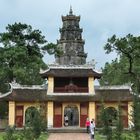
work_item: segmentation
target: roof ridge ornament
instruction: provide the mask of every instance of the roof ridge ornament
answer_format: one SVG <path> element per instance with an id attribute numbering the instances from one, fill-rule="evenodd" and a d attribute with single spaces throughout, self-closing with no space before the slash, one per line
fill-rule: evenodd
<path id="1" fill-rule="evenodd" d="M 71 4 L 70 7 L 69 15 L 73 15 L 73 12 Z"/>

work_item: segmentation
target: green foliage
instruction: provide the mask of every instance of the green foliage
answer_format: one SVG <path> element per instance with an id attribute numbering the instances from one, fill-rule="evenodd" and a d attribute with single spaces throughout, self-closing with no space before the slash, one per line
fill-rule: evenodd
<path id="1" fill-rule="evenodd" d="M 32 124 L 31 125 L 34 136 L 36 139 L 39 138 L 40 134 L 41 136 L 42 126 L 42 119 L 39 112 L 36 112 L 33 120 L 32 119 Z"/>
<path id="2" fill-rule="evenodd" d="M 135 139 L 138 140 L 140 139 L 140 112 L 139 114 L 140 106 L 140 101 L 138 100 L 140 100 L 137 94 L 135 97 L 134 95 L 133 108 L 133 116 L 132 114 L 133 118 L 133 121 L 134 125 L 133 130 L 135 135 Z"/>
<path id="3" fill-rule="evenodd" d="M 3 140 L 17 140 L 17 136 L 13 134 L 15 133 L 15 127 L 9 127 L 11 126 L 7 127 L 5 135 L 3 136 Z"/>
<path id="4" fill-rule="evenodd" d="M 20 135 L 22 138 L 23 136 L 23 140 L 34 140 L 34 136 L 31 128 L 25 127 L 24 128 L 24 129 Z"/>
<path id="5" fill-rule="evenodd" d="M 126 37 L 122 38 L 117 38 L 115 35 L 108 39 L 108 41 L 104 48 L 105 48 L 106 52 L 106 53 L 110 53 L 114 51 L 117 53 L 118 57 L 118 59 L 114 60 L 109 64 L 110 63 L 106 63 L 104 68 L 103 69 L 103 77 L 100 82 L 104 86 L 107 81 L 107 84 L 112 85 L 118 85 L 128 83 L 135 83 L 136 85 L 136 80 L 137 80 L 140 74 L 140 37 L 135 37 L 132 35 L 128 34 Z"/>
<path id="6" fill-rule="evenodd" d="M 41 133 L 41 132 L 45 130 L 44 125 L 45 124 L 46 124 L 44 119 L 41 115 L 40 108 L 38 111 L 36 108 L 32 107 L 28 109 L 26 113 L 26 118 L 25 122 L 26 120 L 26 125 L 24 131 L 25 136 L 26 138 L 26 133 L 29 133 L 27 137 L 31 137 L 29 138 L 32 139 L 30 138 L 37 139 L 40 137 Z"/>
<path id="7" fill-rule="evenodd" d="M 3 119 L 7 117 L 8 115 L 8 103 L 4 101 L 0 101 L 0 119 Z"/>
<path id="8" fill-rule="evenodd" d="M 25 133 L 25 130 L 21 131 L 23 130 L 19 131 L 15 131 L 15 129 L 13 133 L 12 132 L 12 137 L 7 136 L 7 132 L 5 133 L 0 133 L 0 140 L 7 140 L 11 140 L 11 137 L 12 139 L 13 140 L 35 140 L 32 135 L 32 132 L 28 129 L 27 128 Z M 40 137 L 39 136 L 38 140 L 47 140 L 48 136 L 48 134 L 46 133 L 42 133 Z M 9 137 L 9 138 L 9 139 L 7 138 Z"/>
<path id="9" fill-rule="evenodd" d="M 140 139 L 140 120 L 139 122 L 140 114 L 140 104 L 139 100 L 140 90 L 140 62 L 140 36 L 136 37 L 135 37 L 132 35 L 128 34 L 126 37 L 122 38 L 116 38 L 116 36 L 115 35 L 110 38 L 105 46 L 106 53 L 110 53 L 114 51 L 116 52 L 119 57 L 119 59 L 117 59 L 111 63 L 106 63 L 105 67 L 103 70 L 104 75 L 101 81 L 102 86 L 103 85 L 107 82 L 109 85 L 118 84 L 133 83 L 133 91 L 134 95 L 133 106 L 133 117 L 134 129 L 135 139 L 138 140 Z"/>
<path id="10" fill-rule="evenodd" d="M 41 136 L 41 133 L 44 131 L 46 131 L 46 123 L 45 119 L 41 115 L 40 109 L 36 109 L 35 107 L 31 107 L 31 109 L 30 107 L 27 113 L 26 111 L 26 121 L 25 119 L 26 123 L 24 129 L 21 131 L 15 131 L 15 127 L 8 127 L 6 130 L 6 132 L 4 136 L 3 137 L 4 140 L 44 140 L 43 136 Z"/>
<path id="11" fill-rule="evenodd" d="M 58 56 L 62 55 L 63 53 L 62 48 L 58 47 L 57 45 L 52 43 L 48 43 L 47 45 L 43 47 L 43 50 L 47 50 L 47 51 L 50 55 L 54 54 Z"/>
<path id="12" fill-rule="evenodd" d="M 107 62 L 104 67 L 105 68 L 102 68 L 103 75 L 100 81 L 100 84 L 103 85 L 121 85 L 126 83 L 130 83 L 130 82 L 135 80 L 134 77 L 131 77 L 126 73 L 128 69 L 128 63 L 126 58 L 122 56 L 120 59 L 111 60 L 113 61 L 110 63 Z"/>
<path id="13" fill-rule="evenodd" d="M 46 52 L 50 54 L 58 54 L 59 56 L 60 52 L 59 49 L 57 49 L 56 45 L 52 43 L 47 44 L 47 42 L 45 38 L 46 37 L 42 35 L 41 31 L 32 29 L 33 28 L 29 25 L 20 23 L 15 23 L 12 25 L 8 25 L 6 28 L 6 32 L 2 33 L 0 33 L 0 67 L 1 65 L 0 74 L 0 88 L 1 92 L 7 92 L 6 88 L 7 84 L 7 83 L 11 82 L 15 79 L 20 84 L 29 85 L 38 84 L 42 84 L 44 80 L 40 77 L 39 73 L 40 69 L 46 69 L 47 65 L 43 62 L 43 57 Z M 49 50 L 54 50 L 52 51 Z"/>
<path id="14" fill-rule="evenodd" d="M 123 129 L 123 125 L 122 116 L 122 112 L 120 104 L 119 104 L 118 108 L 117 119 L 116 127 L 114 133 L 115 131 L 114 136 L 114 140 L 123 140 L 123 135 L 122 137 Z"/>
<path id="15" fill-rule="evenodd" d="M 134 135 L 132 132 L 124 132 L 126 133 L 122 133 L 122 136 L 123 140 L 135 140 Z"/>
<path id="16" fill-rule="evenodd" d="M 107 137 L 107 140 L 112 140 L 112 128 L 110 126 L 110 121 L 109 123 L 110 117 L 104 106 L 104 104 L 102 103 L 100 115 L 100 121 L 102 129 L 101 128 L 101 133 Z"/>

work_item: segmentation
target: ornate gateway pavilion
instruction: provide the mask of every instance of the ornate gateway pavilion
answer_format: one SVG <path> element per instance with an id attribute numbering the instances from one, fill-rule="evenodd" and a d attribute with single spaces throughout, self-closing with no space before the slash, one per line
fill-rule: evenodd
<path id="1" fill-rule="evenodd" d="M 101 110 L 101 102 L 103 99 L 106 108 L 115 116 L 116 110 L 117 112 L 119 102 L 121 103 L 123 123 L 124 127 L 128 127 L 131 121 L 132 99 L 132 95 L 129 86 L 103 86 L 105 87 L 98 86 L 94 86 L 94 81 L 101 78 L 101 73 L 97 72 L 91 64 L 86 63 L 86 59 L 87 55 L 84 51 L 84 41 L 82 38 L 82 30 L 79 26 L 80 16 L 74 16 L 71 8 L 69 14 L 66 16 L 62 16 L 63 25 L 60 31 L 60 38 L 57 43 L 58 47 L 63 50 L 63 55 L 59 56 L 55 56 L 55 64 L 49 65 L 49 68 L 47 70 L 40 72 L 42 78 L 47 79 L 47 86 L 23 86 L 16 83 L 12 83 L 11 86 L 12 87 L 10 92 L 0 97 L 0 100 L 6 100 L 9 104 L 9 113 L 8 121 L 9 125 L 14 125 L 17 127 L 23 127 L 26 122 L 26 115 L 31 108 L 36 108 L 41 107 L 45 113 L 43 114 L 47 121 L 46 127 L 51 128 L 60 128 L 65 127 L 64 116 L 68 116 L 68 127 L 70 126 L 85 127 L 85 122 L 88 116 L 90 120 L 94 118 L 97 126 L 98 124 L 99 111 Z"/>

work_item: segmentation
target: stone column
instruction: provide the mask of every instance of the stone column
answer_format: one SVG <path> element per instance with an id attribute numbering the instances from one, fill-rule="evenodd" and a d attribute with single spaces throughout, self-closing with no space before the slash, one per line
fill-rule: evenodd
<path id="1" fill-rule="evenodd" d="M 94 87 L 94 77 L 89 77 L 88 80 L 88 84 L 89 94 L 95 94 Z"/>
<path id="2" fill-rule="evenodd" d="M 14 126 L 15 124 L 15 102 L 13 101 L 9 101 L 9 124 L 10 126 Z"/>
<path id="3" fill-rule="evenodd" d="M 94 113 L 96 113 L 95 108 L 95 102 L 89 102 L 89 113 L 88 111 L 89 116 L 88 114 L 90 121 L 93 119 L 95 119 L 96 114 Z"/>
<path id="4" fill-rule="evenodd" d="M 128 127 L 130 127 L 130 129 L 133 125 L 132 118 L 133 120 L 132 116 L 133 110 L 132 106 L 134 104 L 132 102 L 128 102 Z"/>
<path id="5" fill-rule="evenodd" d="M 48 103 L 47 110 L 48 111 L 47 116 L 48 114 L 47 119 L 48 117 L 47 122 L 48 128 L 54 127 L 53 126 L 53 118 L 54 114 L 53 105 L 54 107 L 53 102 L 49 101 Z"/>
<path id="6" fill-rule="evenodd" d="M 48 77 L 48 89 L 47 93 L 53 93 L 54 89 L 54 77 Z"/>

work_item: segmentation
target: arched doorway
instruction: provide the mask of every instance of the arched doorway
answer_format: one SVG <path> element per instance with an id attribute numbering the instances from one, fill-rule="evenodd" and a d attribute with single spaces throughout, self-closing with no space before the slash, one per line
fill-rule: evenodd
<path id="1" fill-rule="evenodd" d="M 109 107 L 105 108 L 106 113 L 107 111 L 108 116 L 108 120 L 111 126 L 114 126 L 116 124 L 117 118 L 117 110 L 113 107 Z"/>
<path id="2" fill-rule="evenodd" d="M 68 126 L 78 126 L 79 124 L 79 114 L 78 107 L 74 105 L 69 106 L 71 105 L 69 105 L 65 107 L 64 111 L 64 115 L 68 116 Z"/>
<path id="3" fill-rule="evenodd" d="M 37 112 L 38 114 L 38 110 L 34 107 L 30 107 L 26 110 L 25 115 L 25 124 L 28 125 L 32 123 L 32 119 L 33 121 Z"/>

